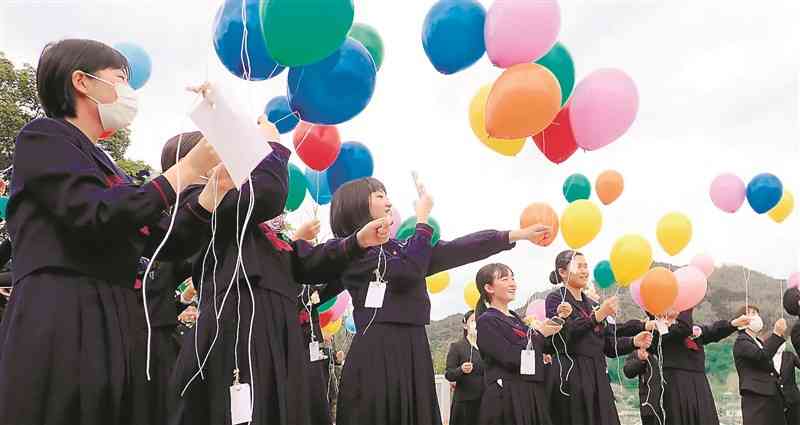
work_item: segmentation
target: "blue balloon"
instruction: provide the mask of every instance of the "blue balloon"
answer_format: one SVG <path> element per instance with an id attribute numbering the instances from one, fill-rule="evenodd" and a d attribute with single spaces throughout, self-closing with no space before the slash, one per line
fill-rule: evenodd
<path id="1" fill-rule="evenodd" d="M 338 188 L 347 182 L 361 178 L 372 176 L 374 167 L 372 155 L 366 146 L 358 142 L 346 142 L 341 145 L 340 152 L 336 160 L 326 171 L 328 179 L 328 185 L 331 193 L 335 193 Z"/>
<path id="2" fill-rule="evenodd" d="M 754 177 L 749 183 L 747 187 L 747 200 L 754 211 L 759 214 L 766 213 L 776 206 L 780 200 L 783 194 L 783 187 L 781 182 L 775 175 L 768 173 L 763 173 Z"/>
<path id="3" fill-rule="evenodd" d="M 270 55 L 263 38 L 259 8 L 260 0 L 245 0 L 245 19 L 247 24 L 246 55 L 242 49 L 243 39 L 245 26 L 242 17 L 242 0 L 226 0 L 218 11 L 215 19 L 216 25 L 214 29 L 214 46 L 218 57 L 227 70 L 239 78 L 246 79 L 246 71 L 249 67 L 249 81 L 259 81 L 274 77 L 282 72 L 284 68 L 276 63 Z"/>
<path id="4" fill-rule="evenodd" d="M 440 0 L 432 6 L 424 21 L 422 35 L 422 42 L 425 52 L 435 69 L 443 74 L 452 74 L 468 67 L 480 59 L 485 52 L 484 31 L 484 24 L 486 16 L 486 10 L 481 4 L 473 0 Z"/>
<path id="5" fill-rule="evenodd" d="M 4 197 L 0 197 L 0 220 L 5 220 L 7 217 L 7 206 L 9 201 L 9 197 L 3 196 Z"/>
<path id="6" fill-rule="evenodd" d="M 365 109 L 374 92 L 376 73 L 375 65 L 369 53 L 362 44 L 349 37 L 336 52 L 319 62 L 309 65 L 290 69 L 288 79 L 288 94 L 291 109 L 299 113 L 300 120 L 320 124 L 335 125 L 349 120 Z"/>
<path id="7" fill-rule="evenodd" d="M 330 203 L 332 196 L 329 187 L 327 173 L 326 171 L 319 172 L 307 167 L 305 173 L 308 186 L 308 190 L 315 202 L 319 205 L 324 205 Z"/>
<path id="8" fill-rule="evenodd" d="M 352 334 L 356 334 L 356 327 L 353 316 L 348 316 L 347 318 L 346 316 L 344 323 L 346 331 Z"/>
<path id="9" fill-rule="evenodd" d="M 265 108 L 265 113 L 269 121 L 276 125 L 279 132 L 283 134 L 293 130 L 299 122 L 299 119 L 291 110 L 286 96 L 277 96 L 268 102 Z"/>
<path id="10" fill-rule="evenodd" d="M 131 43 L 119 43 L 113 47 L 123 54 L 127 58 L 130 68 L 129 83 L 132 88 L 136 90 L 144 86 L 149 79 L 151 74 L 152 63 L 150 58 L 146 51 L 138 45 Z"/>

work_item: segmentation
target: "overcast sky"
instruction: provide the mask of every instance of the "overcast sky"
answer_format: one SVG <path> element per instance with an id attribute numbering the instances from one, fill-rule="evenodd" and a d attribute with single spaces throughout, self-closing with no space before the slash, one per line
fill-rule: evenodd
<path id="1" fill-rule="evenodd" d="M 560 189 L 565 177 L 580 171 L 593 181 L 604 169 L 616 169 L 625 176 L 626 190 L 617 203 L 602 208 L 604 221 L 601 235 L 583 250 L 592 264 L 607 258 L 615 238 L 627 233 L 641 233 L 653 243 L 655 260 L 684 264 L 695 254 L 708 251 L 720 263 L 738 263 L 781 279 L 797 269 L 800 222 L 796 213 L 781 225 L 755 213 L 746 205 L 735 215 L 724 214 L 713 206 L 707 193 L 712 178 L 722 172 L 734 172 L 746 180 L 761 172 L 773 172 L 800 197 L 800 145 L 798 137 L 798 112 L 800 49 L 800 3 L 790 0 L 757 3 L 752 1 L 626 0 L 563 1 L 560 39 L 572 53 L 578 81 L 594 69 L 608 66 L 623 69 L 635 79 L 640 93 L 640 112 L 631 129 L 618 141 L 596 152 L 578 152 L 560 167 L 548 162 L 532 142 L 515 158 L 502 157 L 488 150 L 473 137 L 467 119 L 468 102 L 478 89 L 501 74 L 485 57 L 466 71 L 450 76 L 439 75 L 426 59 L 420 40 L 422 22 L 433 1 L 356 0 L 356 20 L 375 26 L 385 42 L 385 61 L 378 75 L 375 94 L 366 111 L 338 128 L 344 140 L 362 141 L 371 149 L 376 163 L 375 176 L 384 181 L 395 204 L 405 216 L 412 214 L 413 188 L 409 171 L 416 169 L 437 200 L 433 215 L 441 223 L 445 240 L 485 228 L 508 229 L 518 224 L 519 214 L 531 201 L 547 202 L 560 212 L 567 206 Z M 286 73 L 267 82 L 247 83 L 230 76 L 220 65 L 211 46 L 212 21 L 220 0 L 142 1 L 3 1 L 0 5 L 0 50 L 17 63 L 35 62 L 44 43 L 66 37 L 94 38 L 110 44 L 127 40 L 142 45 L 153 58 L 153 76 L 140 93 L 140 114 L 135 123 L 129 156 L 157 166 L 163 141 L 180 131 L 194 128 L 186 115 L 194 99 L 182 87 L 208 79 L 230 83 L 235 96 L 256 116 L 272 96 L 285 93 Z M 494 259 L 511 265 L 521 286 L 519 303 L 534 291 L 548 288 L 547 277 L 556 254 L 566 247 L 561 239 L 546 249 L 524 243 Z M 672 259 L 657 244 L 654 227 L 661 216 L 670 211 L 682 211 L 692 218 L 695 236 L 686 250 Z M 434 319 L 464 310 L 463 286 L 483 263 L 477 263 L 453 271 L 451 287 L 432 297 Z M 293 221 L 311 216 L 310 196 Z M 290 134 L 282 141 L 291 145 Z"/>

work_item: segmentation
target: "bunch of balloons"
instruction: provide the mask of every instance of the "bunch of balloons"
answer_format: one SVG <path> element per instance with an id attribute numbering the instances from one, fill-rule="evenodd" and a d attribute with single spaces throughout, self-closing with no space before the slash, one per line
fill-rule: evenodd
<path id="1" fill-rule="evenodd" d="M 694 257 L 689 265 L 672 271 L 662 267 L 656 267 L 649 271 L 642 277 L 636 280 L 628 287 L 632 298 L 640 307 L 655 315 L 662 315 L 671 309 L 679 312 L 692 309 L 702 302 L 707 292 L 708 284 L 707 280 L 714 271 L 713 259 L 705 253 Z"/>
<path id="2" fill-rule="evenodd" d="M 784 187 L 780 179 L 771 173 L 758 174 L 745 186 L 744 181 L 736 175 L 729 173 L 724 173 L 717 176 L 712 182 L 710 188 L 710 196 L 714 205 L 721 210 L 728 213 L 733 213 L 737 212 L 746 199 L 753 210 L 758 214 L 768 213 L 769 218 L 778 223 L 782 223 L 794 210 L 794 197 L 791 191 Z"/>
<path id="3" fill-rule="evenodd" d="M 320 326 L 324 335 L 332 335 L 339 331 L 342 325 L 344 313 L 348 310 L 348 306 L 350 306 L 351 298 L 348 291 L 343 291 L 336 297 L 329 300 L 317 307 L 317 310 L 319 314 Z"/>

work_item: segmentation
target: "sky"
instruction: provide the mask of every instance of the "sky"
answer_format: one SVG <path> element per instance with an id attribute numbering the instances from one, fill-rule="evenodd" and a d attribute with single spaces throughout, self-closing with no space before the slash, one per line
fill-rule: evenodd
<path id="1" fill-rule="evenodd" d="M 472 135 L 467 116 L 469 101 L 482 85 L 493 82 L 502 72 L 485 57 L 465 71 L 449 76 L 438 74 L 426 58 L 421 43 L 422 22 L 433 1 L 355 0 L 355 20 L 376 27 L 385 43 L 385 56 L 372 101 L 364 112 L 338 127 L 343 140 L 366 143 L 375 159 L 375 175 L 386 184 L 391 199 L 404 217 L 412 215 L 415 193 L 410 174 L 415 169 L 435 199 L 433 215 L 442 225 L 443 239 L 451 239 L 481 229 L 514 229 L 526 204 L 544 201 L 560 212 L 567 206 L 561 191 L 563 180 L 573 173 L 584 173 L 592 182 L 605 169 L 617 170 L 625 177 L 625 191 L 618 201 L 602 208 L 603 229 L 595 240 L 582 249 L 591 264 L 606 259 L 615 240 L 626 233 L 642 234 L 652 243 L 655 260 L 685 265 L 697 253 L 710 253 L 719 264 L 735 262 L 780 279 L 799 269 L 800 221 L 795 213 L 781 225 L 755 213 L 745 204 L 736 215 L 724 214 L 712 205 L 708 193 L 710 183 L 720 172 L 734 172 L 746 181 L 762 171 L 776 174 L 796 195 L 800 195 L 800 110 L 800 49 L 800 2 L 785 0 L 759 4 L 743 1 L 582 0 L 561 1 L 561 42 L 571 51 L 578 81 L 597 68 L 620 68 L 633 77 L 640 94 L 640 109 L 632 128 L 616 142 L 596 152 L 579 152 L 560 166 L 548 162 L 531 141 L 516 158 L 502 157 L 487 149 Z M 153 75 L 140 93 L 140 113 L 132 127 L 132 143 L 127 156 L 158 165 L 162 143 L 179 131 L 195 129 L 186 115 L 196 99 L 183 88 L 207 80 L 223 84 L 254 118 L 272 96 L 285 94 L 286 73 L 265 82 L 250 83 L 236 79 L 221 66 L 211 46 L 213 19 L 221 0 L 135 1 L 3 1 L 0 5 L 0 48 L 14 63 L 34 63 L 46 42 L 69 37 L 93 38 L 112 44 L 129 40 L 147 49 L 153 61 Z M 491 259 L 511 265 L 519 283 L 517 307 L 533 292 L 549 289 L 548 277 L 556 254 L 567 247 L 561 238 L 545 249 L 526 242 Z M 655 236 L 656 222 L 672 210 L 685 213 L 693 221 L 693 240 L 683 252 L 672 258 L 659 247 Z M 445 291 L 431 296 L 433 320 L 464 311 L 463 288 L 485 261 L 451 270 L 451 284 Z M 313 216 L 311 197 L 290 219 L 296 223 Z M 327 222 L 328 208 L 318 210 L 323 223 Z M 291 146 L 290 133 L 282 141 Z"/>

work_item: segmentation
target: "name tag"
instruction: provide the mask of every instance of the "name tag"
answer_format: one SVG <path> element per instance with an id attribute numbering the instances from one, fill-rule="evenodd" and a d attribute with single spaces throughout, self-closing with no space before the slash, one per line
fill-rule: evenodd
<path id="1" fill-rule="evenodd" d="M 320 360 L 324 358 L 319 348 L 319 342 L 315 341 L 310 343 L 309 344 L 310 361 L 313 362 Z"/>
<path id="2" fill-rule="evenodd" d="M 521 353 L 520 374 L 525 375 L 535 375 L 536 371 L 536 355 L 535 350 L 529 349 L 527 350 L 522 350 Z"/>
<path id="3" fill-rule="evenodd" d="M 249 384 L 245 383 L 246 384 L 235 384 L 230 387 L 231 411 L 231 423 L 234 425 L 251 422 L 252 421 L 251 398 L 251 390 Z"/>
<path id="4" fill-rule="evenodd" d="M 384 298 L 386 289 L 386 283 L 379 281 L 370 282 L 365 302 L 365 308 L 381 308 L 383 303 Z"/>
<path id="5" fill-rule="evenodd" d="M 656 323 L 657 328 L 658 332 L 662 335 L 665 335 L 669 333 L 669 328 L 666 323 L 662 320 L 657 320 Z"/>

